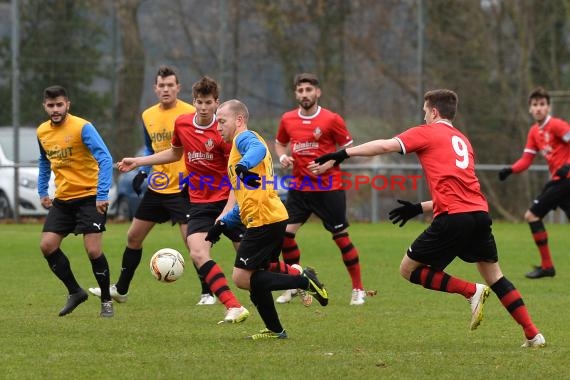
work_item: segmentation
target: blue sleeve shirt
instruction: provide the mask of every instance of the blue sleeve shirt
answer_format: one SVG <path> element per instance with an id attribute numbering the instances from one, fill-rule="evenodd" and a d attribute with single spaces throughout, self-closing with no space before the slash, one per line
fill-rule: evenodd
<path id="1" fill-rule="evenodd" d="M 108 193 L 112 183 L 113 173 L 113 162 L 111 154 L 100 136 L 93 125 L 89 123 L 84 125 L 81 134 L 82 140 L 85 145 L 90 151 L 98 163 L 99 169 L 96 201 L 108 200 Z"/>
<path id="2" fill-rule="evenodd" d="M 254 168 L 256 166 L 263 160 L 267 153 L 267 148 L 257 137 L 252 131 L 245 131 L 237 136 L 235 140 L 235 144 L 242 157 L 238 164 L 242 164 L 248 169 Z"/>

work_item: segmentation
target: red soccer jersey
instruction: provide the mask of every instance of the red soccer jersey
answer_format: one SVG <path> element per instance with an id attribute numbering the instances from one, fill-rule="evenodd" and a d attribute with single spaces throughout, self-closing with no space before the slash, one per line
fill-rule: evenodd
<path id="1" fill-rule="evenodd" d="M 425 174 L 433 201 L 433 216 L 446 212 L 450 214 L 478 211 L 488 211 L 488 204 L 480 189 L 480 185 L 474 169 L 474 153 L 469 140 L 449 123 L 444 121 L 440 121 L 427 125 L 423 125 L 411 128 L 395 137 L 400 143 L 404 154 L 413 152 L 417 154 Z"/>
<path id="2" fill-rule="evenodd" d="M 317 178 L 311 171 L 307 169 L 307 165 L 316 158 L 324 154 L 336 151 L 338 146 L 344 147 L 351 144 L 353 140 L 342 117 L 339 115 L 319 106 L 315 114 L 310 116 L 302 116 L 299 109 L 287 112 L 282 116 L 277 134 L 276 141 L 282 145 L 291 144 L 291 155 L 295 161 L 292 173 L 294 177 L 295 185 L 291 184 L 291 188 L 302 191 L 311 191 L 336 190 L 342 187 L 340 179 L 341 172 L 338 166 L 333 167 Z"/>
<path id="3" fill-rule="evenodd" d="M 199 126 L 195 120 L 195 113 L 182 115 L 176 119 L 172 142 L 172 147 L 184 147 L 184 161 L 189 174 L 188 178 L 190 199 L 191 203 L 209 203 L 228 199 L 231 186 L 227 177 L 227 166 L 231 144 L 224 142 L 217 129 L 217 122 L 215 118 L 209 126 Z"/>
<path id="4" fill-rule="evenodd" d="M 542 125 L 535 124 L 531 126 L 527 137 L 527 141 L 524 150 L 527 153 L 535 155 L 539 153 L 544 157 L 547 162 L 551 176 L 562 166 L 570 162 L 570 144 L 567 143 L 570 139 L 570 125 L 563 120 L 549 116 Z"/>

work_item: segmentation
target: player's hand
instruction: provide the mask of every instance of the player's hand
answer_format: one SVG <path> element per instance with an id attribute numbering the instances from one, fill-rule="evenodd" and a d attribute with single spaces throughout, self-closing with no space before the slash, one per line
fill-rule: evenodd
<path id="1" fill-rule="evenodd" d="M 314 162 L 321 165 L 331 160 L 335 160 L 335 166 L 339 165 L 341 163 L 346 159 L 350 157 L 349 156 L 346 151 L 346 149 L 343 149 L 332 153 L 328 153 L 316 158 Z"/>
<path id="2" fill-rule="evenodd" d="M 503 181 L 509 176 L 513 173 L 513 171 L 511 167 L 505 167 L 498 172 L 498 176 L 500 181 Z"/>
<path id="3" fill-rule="evenodd" d="M 555 174 L 559 179 L 563 179 L 567 178 L 568 174 L 570 171 L 570 164 L 565 164 L 556 171 Z"/>
<path id="4" fill-rule="evenodd" d="M 139 171 L 133 179 L 132 182 L 132 187 L 137 196 L 141 196 L 140 195 L 142 191 L 142 185 L 144 181 L 148 176 L 146 172 L 144 171 Z"/>
<path id="5" fill-rule="evenodd" d="M 260 182 L 261 178 L 258 174 L 250 171 L 242 164 L 235 165 L 235 171 L 238 178 L 244 183 L 248 186 L 252 188 L 259 188 L 261 184 Z"/>
<path id="6" fill-rule="evenodd" d="M 330 161 L 326 161 L 323 165 L 317 163 L 313 161 L 311 162 L 307 165 L 307 169 L 311 171 L 312 174 L 317 175 L 321 175 L 325 173 L 334 166 L 334 162 L 332 160 L 328 160 Z"/>
<path id="7" fill-rule="evenodd" d="M 105 214 L 107 211 L 109 206 L 109 202 L 108 200 L 102 201 L 97 200 L 96 203 L 96 207 L 97 211 L 101 214 Z"/>
<path id="8" fill-rule="evenodd" d="M 136 162 L 136 158 L 129 157 L 125 157 L 127 158 L 124 158 L 120 161 L 116 163 L 116 165 L 117 169 L 121 172 L 126 172 L 130 171 L 134 169 L 138 166 Z"/>
<path id="9" fill-rule="evenodd" d="M 208 230 L 207 237 L 206 235 L 205 240 L 211 242 L 212 244 L 213 245 L 220 240 L 220 237 L 226 227 L 226 225 L 223 221 L 219 220 Z"/>
<path id="10" fill-rule="evenodd" d="M 43 208 L 48 209 L 52 207 L 52 199 L 48 196 L 44 197 L 43 196 L 40 200 L 42 207 L 45 207 Z"/>
<path id="11" fill-rule="evenodd" d="M 284 168 L 290 167 L 294 163 L 294 159 L 286 154 L 284 154 L 279 157 L 280 165 Z"/>
<path id="12" fill-rule="evenodd" d="M 397 200 L 402 206 L 398 207 L 394 209 L 389 212 L 389 218 L 392 222 L 394 224 L 400 223 L 399 227 L 403 227 L 409 219 L 414 217 L 423 213 L 421 203 L 414 204 L 410 202 L 403 200 Z"/>

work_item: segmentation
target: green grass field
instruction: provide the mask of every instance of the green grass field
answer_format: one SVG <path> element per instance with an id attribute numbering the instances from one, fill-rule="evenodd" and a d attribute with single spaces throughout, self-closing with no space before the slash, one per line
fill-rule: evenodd
<path id="1" fill-rule="evenodd" d="M 165 225 L 157 227 L 146 240 L 144 257 L 133 282 L 128 303 L 115 305 L 115 318 L 103 319 L 98 316 L 100 304 L 95 296 L 64 318 L 56 315 L 65 302 L 66 290 L 49 269 L 38 248 L 41 224 L 0 225 L 2 261 L 2 311 L 0 315 L 0 378 L 7 379 L 316 379 L 392 379 L 443 378 L 447 379 L 570 378 L 567 366 L 570 355 L 569 289 L 570 279 L 569 235 L 567 225 L 549 225 L 551 248 L 558 273 L 554 279 L 528 280 L 523 275 L 539 259 L 526 224 L 495 224 L 495 231 L 503 272 L 519 288 L 534 320 L 547 339 L 548 347 L 538 350 L 521 349 L 524 334 L 493 294 L 486 305 L 485 318 L 477 331 L 469 333 L 470 307 L 461 296 L 429 291 L 399 278 L 398 266 L 407 246 L 427 225 L 413 222 L 400 229 L 389 224 L 355 224 L 350 229 L 352 239 L 360 250 L 363 278 L 367 288 L 379 290 L 363 307 L 349 307 L 351 285 L 339 253 L 330 236 L 318 223 L 306 224 L 298 235 L 303 264 L 314 266 L 329 290 L 330 304 L 324 308 L 315 303 L 307 309 L 296 299 L 290 304 L 277 306 L 282 322 L 289 334 L 289 339 L 276 341 L 248 341 L 244 337 L 264 327 L 245 291 L 237 290 L 237 296 L 252 313 L 248 321 L 235 325 L 218 325 L 224 314 L 224 306 L 195 306 L 200 294 L 197 276 L 189 265 L 182 279 L 172 284 L 158 283 L 150 274 L 147 264 L 153 251 L 163 247 L 183 248 L 177 230 Z M 96 285 L 83 249 L 81 237 L 68 237 L 62 245 L 83 288 Z M 112 282 L 117 280 L 128 224 L 109 224 L 104 243 L 106 254 L 111 265 Z M 226 240 L 215 245 L 213 255 L 229 276 L 235 256 Z M 447 272 L 472 280 L 481 281 L 475 266 L 455 261 Z"/>

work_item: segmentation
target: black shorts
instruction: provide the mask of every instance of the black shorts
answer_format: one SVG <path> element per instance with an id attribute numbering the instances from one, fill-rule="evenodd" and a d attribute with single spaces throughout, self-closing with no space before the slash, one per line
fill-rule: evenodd
<path id="1" fill-rule="evenodd" d="M 227 202 L 224 200 L 220 201 L 207 203 L 190 203 L 190 218 L 187 229 L 187 236 L 196 233 L 207 232 L 213 226 L 223 210 Z M 245 232 L 245 226 L 241 224 L 231 229 L 227 229 L 222 233 L 234 242 L 240 242 Z"/>
<path id="2" fill-rule="evenodd" d="M 322 191 L 307 191 L 289 190 L 286 203 L 287 211 L 289 215 L 288 224 L 305 223 L 312 213 L 316 214 L 321 220 L 325 228 L 332 233 L 336 233 L 345 229 L 349 226 L 346 216 L 346 196 L 344 190 Z"/>
<path id="3" fill-rule="evenodd" d="M 87 197 L 64 201 L 65 200 L 54 199 L 45 221 L 42 232 L 52 232 L 62 235 L 66 235 L 70 233 L 79 234 L 100 233 L 105 231 L 106 215 L 98 212 L 96 206 L 96 196 Z"/>
<path id="4" fill-rule="evenodd" d="M 260 269 L 266 269 L 270 262 L 278 261 L 282 246 L 283 239 L 287 223 L 284 221 L 257 227 L 248 228 L 245 233 L 236 254 L 236 259 L 234 266 L 238 268 L 251 270 Z"/>
<path id="5" fill-rule="evenodd" d="M 559 207 L 563 210 L 568 218 L 570 218 L 570 178 L 548 182 L 544 187 L 541 193 L 533 200 L 533 204 L 529 209 L 533 214 L 542 219 L 547 214 L 551 211 Z"/>
<path id="6" fill-rule="evenodd" d="M 184 193 L 184 190 L 179 193 L 169 194 L 158 193 L 150 189 L 147 189 L 136 211 L 135 216 L 136 219 L 157 223 L 162 223 L 171 220 L 173 225 L 177 223 L 180 224 L 188 224 L 189 212 L 190 205 L 187 197 Z"/>
<path id="7" fill-rule="evenodd" d="M 438 270 L 443 270 L 457 257 L 468 263 L 483 262 L 497 262 L 498 258 L 496 245 L 491 229 L 492 221 L 487 212 L 475 212 L 452 214 L 441 214 L 436 217 L 431 224 L 412 244 L 407 253 L 408 257 L 414 260 L 430 266 Z"/>

